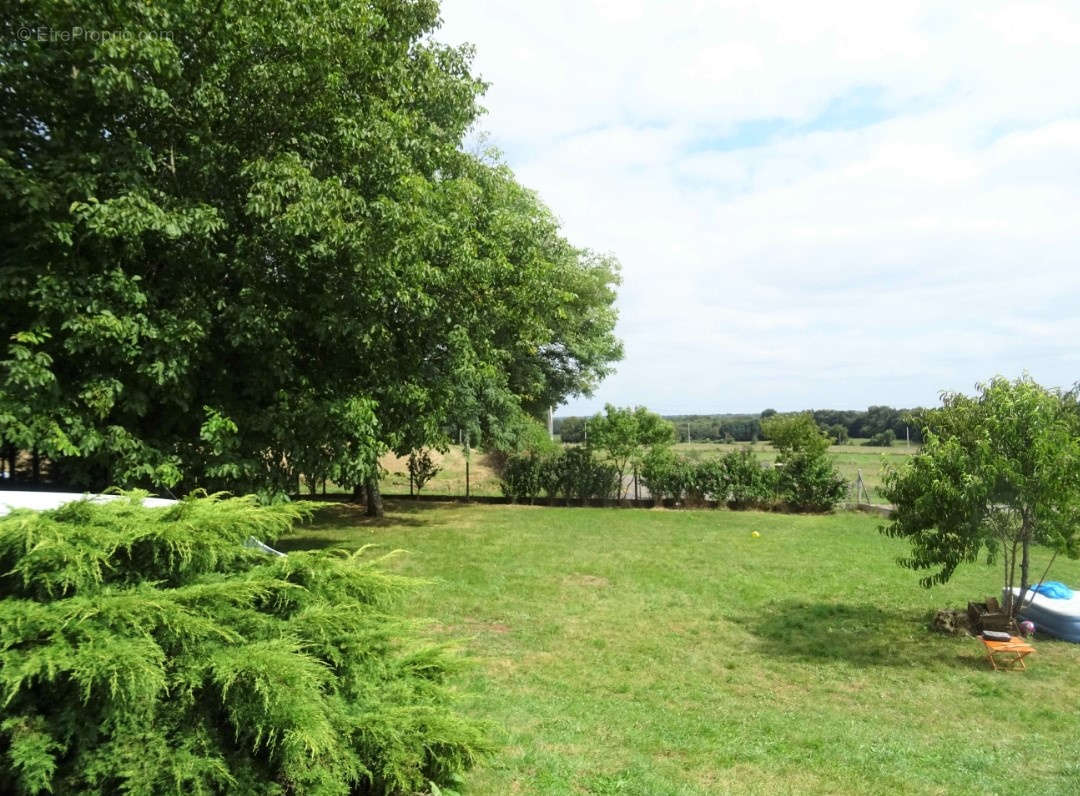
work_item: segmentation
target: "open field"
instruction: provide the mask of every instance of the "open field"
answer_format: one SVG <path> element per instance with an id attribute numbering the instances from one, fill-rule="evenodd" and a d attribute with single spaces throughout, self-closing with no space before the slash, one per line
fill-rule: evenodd
<path id="1" fill-rule="evenodd" d="M 720 511 L 649 511 L 390 503 L 387 519 L 369 523 L 352 508 L 331 508 L 281 542 L 282 548 L 376 544 L 410 551 L 392 561 L 396 571 L 431 579 L 407 606 L 412 615 L 430 618 L 433 638 L 457 641 L 478 663 L 462 680 L 462 709 L 493 721 L 503 746 L 500 754 L 469 776 L 469 793 L 482 794 L 949 793 L 1075 793 L 1080 782 L 1076 717 L 1080 708 L 1080 646 L 1040 638 L 1028 672 L 1004 673 L 990 670 L 975 639 L 939 636 L 925 629 L 930 611 L 996 592 L 999 572 L 980 564 L 963 567 L 951 583 L 928 592 L 893 561 L 906 547 L 877 533 L 878 519 L 859 514 L 809 516 Z M 1080 563 L 1060 562 L 1051 577 L 1080 583 Z M 1047 560 L 1039 550 L 1036 569 Z"/>
<path id="2" fill-rule="evenodd" d="M 465 495 L 466 480 L 464 448 L 454 445 L 445 454 L 432 450 L 432 458 L 441 468 L 439 473 L 424 486 L 423 493 L 435 495 Z M 498 477 L 495 473 L 486 454 L 474 449 L 471 453 L 469 472 L 470 494 L 480 496 L 499 496 L 503 494 Z M 409 494 L 408 457 L 399 457 L 387 453 L 379 462 L 387 472 L 379 487 L 388 494 Z"/>
<path id="3" fill-rule="evenodd" d="M 887 447 L 874 447 L 861 445 L 866 440 L 854 439 L 851 444 L 830 446 L 828 453 L 847 482 L 854 482 L 860 469 L 874 504 L 886 502 L 878 491 L 882 482 L 883 462 L 887 461 L 891 466 L 899 466 L 910 456 L 919 451 L 918 445 L 907 446 L 902 441 Z M 674 449 L 691 458 L 706 458 L 718 456 L 731 451 L 747 448 L 755 452 L 762 462 L 772 462 L 776 456 L 776 451 L 769 442 L 758 442 L 753 444 L 742 442 L 729 444 L 705 443 L 678 443 Z"/>

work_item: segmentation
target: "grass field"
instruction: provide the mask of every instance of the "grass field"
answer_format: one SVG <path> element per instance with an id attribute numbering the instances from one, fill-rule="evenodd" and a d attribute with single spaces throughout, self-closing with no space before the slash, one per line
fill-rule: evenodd
<path id="1" fill-rule="evenodd" d="M 466 483 L 465 463 L 466 459 L 463 447 L 454 445 L 444 453 L 432 450 L 432 458 L 440 467 L 439 473 L 424 486 L 423 493 L 435 495 L 464 495 Z M 473 450 L 470 457 L 469 476 L 470 494 L 480 496 L 499 496 L 503 494 L 499 479 L 486 454 Z M 390 453 L 381 459 L 380 463 L 386 472 L 380 485 L 381 490 L 389 494 L 409 494 L 408 457 L 398 457 Z"/>
<path id="2" fill-rule="evenodd" d="M 431 579 L 407 606 L 412 615 L 430 618 L 433 638 L 457 641 L 478 664 L 462 679 L 462 710 L 491 721 L 503 747 L 496 757 L 469 775 L 469 794 L 947 793 L 1072 794 L 1080 788 L 1077 729 L 1080 706 L 1080 646 L 1040 638 L 1028 672 L 1006 673 L 990 671 L 976 639 L 940 636 L 927 630 L 929 612 L 996 592 L 999 572 L 979 564 L 963 568 L 949 585 L 928 592 L 917 585 L 917 575 L 894 565 L 905 544 L 878 534 L 878 519 L 860 514 L 809 516 L 733 512 L 464 506 L 391 503 L 387 519 L 370 523 L 348 508 L 333 508 L 280 544 L 284 549 L 375 544 L 410 551 L 393 560 L 396 571 Z M 1080 584 L 1080 564 L 1064 561 L 1051 573 L 1059 580 Z"/>
<path id="3" fill-rule="evenodd" d="M 854 440 L 852 444 L 830 447 L 829 453 L 846 481 L 853 482 L 860 469 L 873 503 L 886 502 L 879 492 L 883 460 L 897 466 L 918 450 L 916 446 L 907 447 L 901 442 L 889 447 L 869 447 L 861 445 L 862 440 Z M 433 456 L 443 469 L 424 487 L 424 493 L 435 495 L 465 495 L 465 457 L 461 446 L 451 446 L 445 454 L 434 452 Z M 748 446 L 763 462 L 772 462 L 777 452 L 767 441 L 751 445 L 747 443 L 722 444 L 704 443 L 680 443 L 674 446 L 676 452 L 693 459 L 716 457 Z M 470 493 L 479 496 L 502 496 L 499 479 L 486 455 L 473 450 L 470 467 Z M 387 455 L 380 461 L 387 473 L 380 485 L 387 494 L 409 494 L 408 459 Z"/>

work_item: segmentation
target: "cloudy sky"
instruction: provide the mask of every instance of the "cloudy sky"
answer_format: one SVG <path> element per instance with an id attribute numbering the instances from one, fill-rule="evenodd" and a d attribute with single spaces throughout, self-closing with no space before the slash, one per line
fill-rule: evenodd
<path id="1" fill-rule="evenodd" d="M 1025 370 L 1047 386 L 1072 386 L 1080 370 L 1080 2 L 771 1 L 550 0 L 534 3 L 443 0 L 441 40 L 476 45 L 475 70 L 490 83 L 482 126 L 516 172 L 554 210 L 573 244 L 613 253 L 623 263 L 619 331 L 627 356 L 591 399 L 574 400 L 556 414 L 588 414 L 609 402 L 670 413 L 935 405 L 940 389 L 968 391 L 994 373 L 1015 377 Z"/>

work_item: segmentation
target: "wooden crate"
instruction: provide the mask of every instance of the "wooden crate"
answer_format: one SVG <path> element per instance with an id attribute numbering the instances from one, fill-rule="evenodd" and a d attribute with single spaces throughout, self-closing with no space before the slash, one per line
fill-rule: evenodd
<path id="1" fill-rule="evenodd" d="M 991 630 L 1007 632 L 1015 634 L 1018 629 L 1015 623 L 1010 619 L 996 598 L 988 597 L 984 603 L 968 602 L 968 616 L 972 631 L 977 633 L 983 630 Z"/>

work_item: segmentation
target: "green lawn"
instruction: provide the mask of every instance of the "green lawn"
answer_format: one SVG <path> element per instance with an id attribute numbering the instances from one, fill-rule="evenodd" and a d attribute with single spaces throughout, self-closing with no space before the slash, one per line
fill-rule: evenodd
<path id="1" fill-rule="evenodd" d="M 825 517 L 715 511 L 564 509 L 398 503 L 383 522 L 369 524 L 350 509 L 332 509 L 282 543 L 282 547 L 376 544 L 410 551 L 393 560 L 395 570 L 431 579 L 407 607 L 414 616 L 431 618 L 432 637 L 456 640 L 478 663 L 461 681 L 462 709 L 494 722 L 502 752 L 469 776 L 469 793 L 490 794 L 938 793 L 1076 793 L 1080 788 L 1080 646 L 1040 638 L 1028 672 L 991 672 L 975 639 L 936 636 L 926 629 L 929 612 L 996 591 L 998 572 L 976 564 L 963 569 L 948 586 L 926 591 L 917 586 L 917 575 L 894 565 L 905 545 L 877 534 L 878 518 L 853 513 Z M 1080 585 L 1080 564 L 1065 561 L 1052 574 L 1058 579 Z"/>

